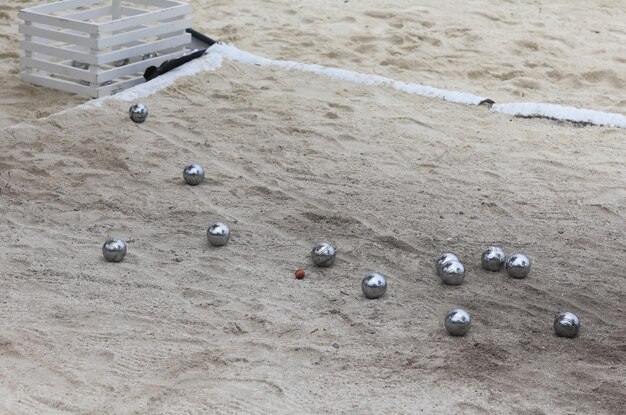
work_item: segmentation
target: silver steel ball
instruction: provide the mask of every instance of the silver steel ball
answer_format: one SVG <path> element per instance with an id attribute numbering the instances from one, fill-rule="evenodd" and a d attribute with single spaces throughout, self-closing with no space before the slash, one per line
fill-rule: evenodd
<path id="1" fill-rule="evenodd" d="M 381 274 L 372 272 L 366 275 L 362 280 L 361 284 L 362 290 L 366 298 L 370 299 L 374 299 L 382 297 L 386 293 L 387 285 L 386 278 Z"/>
<path id="2" fill-rule="evenodd" d="M 444 263 L 454 260 L 459 260 L 458 256 L 456 254 L 449 252 L 442 252 L 436 257 L 435 262 L 435 268 L 437 275 L 441 276 L 441 269 Z"/>
<path id="3" fill-rule="evenodd" d="M 452 260 L 443 264 L 442 269 L 441 267 L 440 277 L 445 284 L 450 285 L 460 285 L 463 283 L 465 276 L 465 270 L 464 266 L 460 261 L 456 260 Z"/>
<path id="4" fill-rule="evenodd" d="M 71 66 L 72 64 L 72 67 L 80 69 L 87 70 L 90 68 L 90 64 L 84 62 L 76 61 L 78 60 L 73 60 Z"/>
<path id="5" fill-rule="evenodd" d="M 320 267 L 326 267 L 330 266 L 334 263 L 336 255 L 336 250 L 330 243 L 322 242 L 314 246 L 311 252 L 311 257 L 314 264 Z"/>
<path id="6" fill-rule="evenodd" d="M 553 324 L 556 335 L 560 337 L 566 337 L 570 338 L 575 337 L 578 333 L 580 326 L 580 321 L 577 315 L 573 313 L 569 312 L 559 312 L 556 317 Z"/>
<path id="7" fill-rule="evenodd" d="M 519 253 L 515 253 L 509 257 L 509 258 L 506 262 L 506 270 L 509 276 L 513 278 L 519 279 L 526 278 L 529 274 L 531 270 L 532 265 L 530 259 L 526 255 Z"/>
<path id="8" fill-rule="evenodd" d="M 129 109 L 129 115 L 132 121 L 139 123 L 143 123 L 147 118 L 149 113 L 147 108 L 144 104 L 139 103 L 132 105 Z"/>
<path id="9" fill-rule="evenodd" d="M 484 269 L 495 272 L 495 271 L 499 271 L 503 268 L 506 259 L 506 255 L 502 248 L 495 246 L 489 246 L 483 253 L 481 259 L 481 264 Z"/>
<path id="10" fill-rule="evenodd" d="M 104 257 L 106 261 L 111 262 L 121 262 L 124 258 L 127 252 L 127 248 L 126 244 L 122 239 L 116 238 L 110 238 L 105 241 L 102 247 L 102 252 Z"/>
<path id="11" fill-rule="evenodd" d="M 218 222 L 213 224 L 208 228 L 207 233 L 207 238 L 209 243 L 214 246 L 222 246 L 227 244 L 230 238 L 230 230 L 226 224 Z"/>
<path id="12" fill-rule="evenodd" d="M 143 55 L 142 60 L 146 60 L 155 58 L 159 56 L 159 54 L 155 52 L 151 52 Z"/>
<path id="13" fill-rule="evenodd" d="M 113 62 L 113 64 L 115 67 L 119 67 L 127 65 L 130 61 L 129 57 L 124 59 L 121 59 Z"/>
<path id="14" fill-rule="evenodd" d="M 194 163 L 185 167 L 183 172 L 183 176 L 186 183 L 193 186 L 200 184 L 204 179 L 204 170 L 202 166 L 198 164 Z"/>
<path id="15" fill-rule="evenodd" d="M 471 318 L 470 314 L 466 311 L 462 309 L 453 309 L 447 313 L 444 323 L 445 327 L 450 334 L 454 336 L 463 336 L 470 330 L 471 326 Z"/>

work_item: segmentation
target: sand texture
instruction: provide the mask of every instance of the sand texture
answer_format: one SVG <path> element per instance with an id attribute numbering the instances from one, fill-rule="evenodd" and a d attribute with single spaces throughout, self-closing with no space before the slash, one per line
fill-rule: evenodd
<path id="1" fill-rule="evenodd" d="M 0 92 L 0 212 L 0 414 L 282 414 L 307 413 L 412 414 L 621 414 L 626 406 L 626 281 L 623 264 L 626 260 L 626 132 L 622 129 L 577 126 L 545 120 L 516 118 L 379 87 L 370 87 L 310 74 L 224 61 L 222 69 L 180 79 L 175 85 L 143 100 L 152 114 L 141 126 L 128 121 L 128 102 L 108 101 L 100 108 L 76 109 L 41 119 L 41 114 L 69 108 L 85 100 L 18 82 L 18 52 L 0 57 L 4 75 Z M 625 50 L 624 10 L 618 1 L 564 2 L 446 1 L 398 2 L 392 7 L 376 1 L 234 2 L 193 1 L 197 26 L 259 55 L 330 65 L 515 101 L 521 99 L 562 103 L 624 113 Z M 500 243 L 507 253 L 524 252 L 535 262 L 529 279 L 516 280 L 480 269 L 480 253 L 488 243 Z M 464 286 L 443 286 L 433 270 L 432 260 L 440 250 L 456 251 L 468 269 Z M 446 311 L 458 305 L 473 314 L 474 326 L 465 338 L 449 337 L 442 326 Z M 17 51 L 16 9 L 37 3 L 12 0 L 0 6 L 2 41 Z M 552 331 L 553 314 L 564 309 L 578 313 L 583 325 L 578 339 L 557 338 Z M 370 270 L 388 275 L 389 289 L 382 299 L 366 300 L 360 292 L 360 278 Z M 326 239 L 340 250 L 334 267 L 315 269 L 307 256 L 313 244 Z M 103 260 L 100 246 L 110 234 L 126 239 L 129 251 L 125 261 L 114 265 Z M 233 239 L 223 248 L 208 247 L 205 231 L 217 219 L 230 225 Z M 186 186 L 182 179 L 182 168 L 193 161 L 205 166 L 207 178 L 199 187 Z M 535 43 L 537 49 L 522 53 L 520 42 Z M 304 266 L 307 277 L 296 281 L 293 271 Z M 585 74 L 594 70 L 606 74 L 585 82 Z"/>

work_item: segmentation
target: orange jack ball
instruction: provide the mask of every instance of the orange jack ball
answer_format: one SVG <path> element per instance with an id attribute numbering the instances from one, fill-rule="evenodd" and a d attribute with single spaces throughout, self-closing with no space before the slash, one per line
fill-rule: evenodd
<path id="1" fill-rule="evenodd" d="M 300 268 L 295 271 L 295 277 L 298 279 L 303 279 L 305 275 L 305 273 L 304 269 Z"/>

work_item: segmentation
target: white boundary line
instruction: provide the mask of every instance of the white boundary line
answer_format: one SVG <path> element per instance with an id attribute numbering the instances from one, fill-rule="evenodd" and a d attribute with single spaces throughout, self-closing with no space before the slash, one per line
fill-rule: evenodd
<path id="1" fill-rule="evenodd" d="M 294 70 L 323 75 L 336 79 L 367 85 L 373 85 L 386 86 L 409 93 L 438 98 L 451 102 L 464 104 L 477 105 L 487 98 L 468 93 L 451 91 L 412 83 L 407 83 L 382 76 L 360 73 L 336 68 L 332 68 L 319 65 L 299 63 L 294 61 L 274 60 L 257 56 L 247 52 L 242 51 L 231 45 L 215 44 L 208 51 L 217 53 L 234 61 L 253 65 L 264 66 L 275 66 L 290 70 Z"/>
<path id="2" fill-rule="evenodd" d="M 487 98 L 466 93 L 451 91 L 411 83 L 407 83 L 380 76 L 361 73 L 316 65 L 299 63 L 291 61 L 275 60 L 261 57 L 242 51 L 231 45 L 216 44 L 210 48 L 211 52 L 217 53 L 234 61 L 249 64 L 264 66 L 275 66 L 290 70 L 296 70 L 324 75 L 336 79 L 368 85 L 378 85 L 391 87 L 409 93 L 439 98 L 449 102 L 473 105 L 477 105 L 483 102 Z M 626 128 L 626 115 L 550 104 L 536 103 L 504 103 L 491 106 L 492 111 L 518 116 L 539 117 L 613 127 Z"/>
<path id="3" fill-rule="evenodd" d="M 265 58 L 240 50 L 234 46 L 217 43 L 209 48 L 207 55 L 192 61 L 149 82 L 135 86 L 115 95 L 96 99 L 49 116 L 66 113 L 75 109 L 99 107 L 109 100 L 132 101 L 149 96 L 171 85 L 180 77 L 191 76 L 204 71 L 214 71 L 222 66 L 223 58 L 246 64 L 261 66 L 273 66 L 285 69 L 312 73 L 327 76 L 331 78 L 367 85 L 386 86 L 408 93 L 437 98 L 450 102 L 469 105 L 478 105 L 484 102 L 486 98 L 468 93 L 451 91 L 412 83 L 408 83 L 381 76 L 310 64 Z M 497 103 L 491 106 L 492 111 L 516 116 L 531 117 L 538 117 L 626 129 L 626 115 L 543 103 Z M 19 123 L 6 128 L 13 128 L 23 123 Z"/>

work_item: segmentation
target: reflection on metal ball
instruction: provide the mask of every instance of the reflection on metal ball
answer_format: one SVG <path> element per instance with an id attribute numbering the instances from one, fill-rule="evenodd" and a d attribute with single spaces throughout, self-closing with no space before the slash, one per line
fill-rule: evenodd
<path id="1" fill-rule="evenodd" d="M 324 243 L 319 243 L 312 248 L 311 254 L 312 260 L 314 264 L 320 267 L 326 267 L 330 266 L 334 263 L 336 255 L 336 250 L 330 243 L 322 242 Z"/>
<path id="2" fill-rule="evenodd" d="M 202 166 L 198 164 L 194 163 L 185 167 L 183 172 L 183 176 L 186 183 L 193 186 L 200 184 L 204 178 L 204 170 Z"/>
<path id="3" fill-rule="evenodd" d="M 102 250 L 103 255 L 106 261 L 111 262 L 121 262 L 124 258 L 126 254 L 127 250 L 126 243 L 122 239 L 116 238 L 107 239 L 103 245 Z"/>
<path id="4" fill-rule="evenodd" d="M 127 65 L 130 61 L 129 58 L 125 58 L 127 59 L 116 60 L 118 61 L 113 62 L 113 64 L 115 67 L 119 67 Z"/>
<path id="5" fill-rule="evenodd" d="M 495 246 L 488 246 L 482 255 L 481 262 L 483 268 L 490 271 L 499 271 L 503 268 L 506 258 L 506 256 L 502 248 Z"/>
<path id="6" fill-rule="evenodd" d="M 465 275 L 465 270 L 464 266 L 460 261 L 456 260 L 452 260 L 443 264 L 441 269 L 440 276 L 443 282 L 448 285 L 460 285 L 463 283 Z"/>
<path id="7" fill-rule="evenodd" d="M 578 333 L 580 326 L 580 321 L 577 315 L 573 313 L 569 312 L 559 312 L 554 321 L 554 329 L 557 336 L 562 337 L 566 337 L 570 338 L 575 337 Z"/>
<path id="8" fill-rule="evenodd" d="M 208 228 L 207 233 L 207 238 L 210 244 L 214 246 L 222 246 L 227 244 L 230 238 L 230 232 L 228 226 L 220 222 L 218 222 L 213 224 Z"/>
<path id="9" fill-rule="evenodd" d="M 437 275 L 441 276 L 441 269 L 444 263 L 454 260 L 459 260 L 458 256 L 456 254 L 449 252 L 444 252 L 440 254 L 439 255 L 435 260 L 435 268 Z"/>
<path id="10" fill-rule="evenodd" d="M 385 293 L 387 288 L 387 283 L 385 277 L 381 274 L 372 272 L 366 275 L 362 280 L 361 284 L 362 290 L 366 298 L 370 299 L 374 299 L 382 297 Z"/>
<path id="11" fill-rule="evenodd" d="M 462 309 L 454 309 L 449 311 L 445 319 L 445 327 L 450 334 L 454 336 L 464 336 L 468 332 L 471 327 L 471 317 L 468 312 Z"/>
<path id="12" fill-rule="evenodd" d="M 513 278 L 521 279 L 527 277 L 531 270 L 531 262 L 527 256 L 523 254 L 519 253 L 515 253 L 509 257 L 509 258 L 506 262 L 506 270 L 509 276 Z"/>
<path id="13" fill-rule="evenodd" d="M 132 121 L 139 123 L 143 123 L 148 116 L 148 109 L 144 104 L 138 103 L 133 105 L 129 109 L 129 115 Z"/>
<path id="14" fill-rule="evenodd" d="M 90 64 L 87 63 L 74 60 L 73 59 L 71 66 L 72 64 L 72 67 L 84 70 L 88 70 L 90 68 Z"/>
<path id="15" fill-rule="evenodd" d="M 155 58 L 159 56 L 159 54 L 155 52 L 151 52 L 143 55 L 142 60 L 146 60 Z"/>

